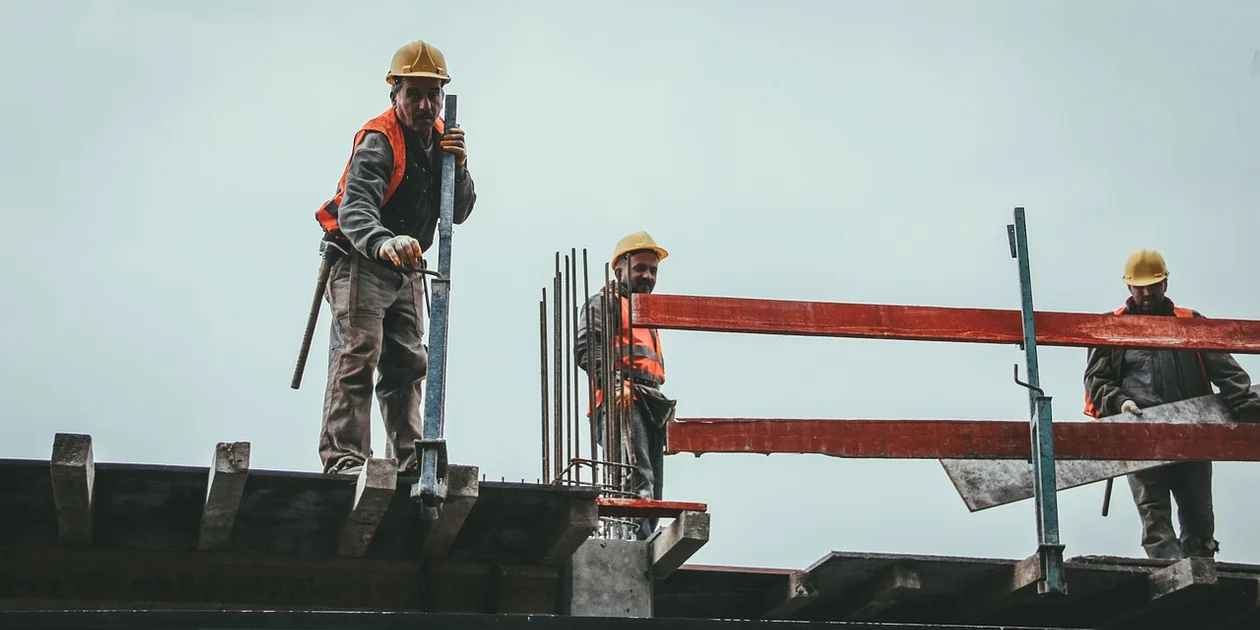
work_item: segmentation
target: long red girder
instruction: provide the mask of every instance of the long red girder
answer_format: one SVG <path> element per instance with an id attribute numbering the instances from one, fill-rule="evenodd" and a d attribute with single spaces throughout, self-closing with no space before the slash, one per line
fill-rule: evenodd
<path id="1" fill-rule="evenodd" d="M 1018 310 L 865 304 L 657 294 L 636 294 L 632 315 L 635 325 L 667 329 L 720 332 L 1003 344 L 1018 344 L 1023 342 L 1022 316 Z M 1034 315 L 1037 344 L 1047 346 L 1094 347 L 1138 347 L 1260 354 L 1260 321 L 1210 318 L 1181 318 L 1037 311 Z"/>
<path id="2" fill-rule="evenodd" d="M 854 458 L 939 459 L 1031 459 L 1029 421 L 819 419 L 684 418 L 667 424 L 666 453 L 802 453 Z M 1196 424 L 1141 422 L 1059 422 L 1053 424 L 1055 459 L 1178 461 L 1260 461 L 1260 423 Z"/>

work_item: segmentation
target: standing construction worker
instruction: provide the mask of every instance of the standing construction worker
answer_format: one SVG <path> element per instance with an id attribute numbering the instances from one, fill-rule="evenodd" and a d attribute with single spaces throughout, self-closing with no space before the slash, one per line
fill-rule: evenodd
<path id="1" fill-rule="evenodd" d="M 1260 398 L 1252 391 L 1249 376 L 1228 353 L 1135 349 L 1090 348 L 1085 372 L 1086 414 L 1095 417 L 1125 413 L 1141 416 L 1144 408 L 1213 394 L 1212 385 L 1216 384 L 1225 403 L 1243 420 L 1254 420 L 1260 411 Z M 1214 511 L 1212 499 L 1212 463 L 1206 462 L 1179 462 L 1130 474 L 1129 482 L 1142 526 L 1141 542 L 1149 558 L 1211 557 L 1220 546 L 1214 537 Z M 1124 306 L 1112 312 L 1116 315 L 1170 316 L 1186 318 L 1203 317 L 1196 311 L 1175 305 L 1166 295 L 1169 272 L 1160 253 L 1144 248 L 1132 254 L 1127 260 L 1123 278 L 1131 293 Z M 1171 496 L 1176 499 L 1181 530 L 1180 538 L 1173 529 Z"/>
<path id="2" fill-rule="evenodd" d="M 400 473 L 412 472 L 417 466 L 414 441 L 422 436 L 421 397 L 427 362 L 423 318 L 425 299 L 423 276 L 414 270 L 426 266 L 422 255 L 431 248 L 440 213 L 442 151 L 456 155 L 454 222 L 459 225 L 469 217 L 477 197 L 469 170 L 463 129 L 446 129 L 441 115 L 445 86 L 451 80 L 443 54 L 432 45 L 420 40 L 404 45 L 394 54 L 386 78 L 392 107 L 365 123 L 355 135 L 352 152 L 332 198 L 321 206 L 315 216 L 324 230 L 325 254 L 332 257 L 326 296 L 332 315 L 329 363 L 319 450 L 325 472 L 356 474 L 372 454 L 370 435 L 374 370 L 380 372 L 375 387 L 387 434 L 387 458 L 396 458 Z"/>
<path id="3" fill-rule="evenodd" d="M 655 288 L 659 263 L 669 254 L 646 232 L 633 232 L 616 243 L 611 261 L 616 280 L 587 300 L 580 313 L 574 348 L 576 362 L 595 382 L 594 410 L 598 442 L 608 453 L 611 444 L 618 444 L 623 461 L 633 468 L 623 488 L 643 499 L 662 499 L 665 424 L 673 419 L 676 401 L 665 397 L 660 388 L 665 382 L 664 355 L 657 330 L 632 324 L 629 295 L 651 293 Z M 610 398 L 626 422 L 619 439 L 608 440 L 608 402 Z M 639 518 L 639 539 L 645 539 L 655 531 L 658 518 Z M 605 361 L 605 315 L 613 331 L 613 362 Z M 610 386 L 608 373 L 618 382 Z"/>

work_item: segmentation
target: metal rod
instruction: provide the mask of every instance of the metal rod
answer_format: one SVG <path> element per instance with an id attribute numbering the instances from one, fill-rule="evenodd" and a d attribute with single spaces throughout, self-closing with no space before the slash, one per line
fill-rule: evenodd
<path id="1" fill-rule="evenodd" d="M 1021 314 L 1031 421 L 1029 429 L 1033 458 L 1034 490 L 1040 561 L 1043 575 L 1038 587 L 1040 593 L 1062 594 L 1066 592 L 1063 576 L 1062 546 L 1060 542 L 1051 398 L 1040 391 L 1034 304 L 1031 283 L 1030 261 L 1024 208 L 1018 206 L 1014 211 L 1014 225 L 1008 227 L 1008 237 L 1013 235 L 1014 245 L 1013 249 L 1018 262 L 1021 300 Z"/>
<path id="2" fill-rule="evenodd" d="M 624 270 L 627 293 L 626 302 L 625 342 L 627 357 L 627 377 L 629 381 L 629 403 L 626 410 L 625 419 L 625 440 L 627 456 L 627 462 L 636 466 L 630 470 L 629 488 L 633 488 L 643 481 L 637 465 L 634 447 L 635 432 L 638 428 L 635 422 L 635 406 L 633 400 L 634 385 L 636 376 L 635 353 L 635 339 L 633 325 L 634 287 L 632 279 L 631 255 L 623 255 L 624 261 Z"/>
<path id="3" fill-rule="evenodd" d="M 557 481 L 563 466 L 563 431 L 564 404 L 562 391 L 563 381 L 563 358 L 562 354 L 563 346 L 561 339 L 561 290 L 560 255 L 557 250 L 555 260 L 555 274 L 553 278 L 553 326 L 552 331 L 554 346 L 554 396 L 555 416 L 553 429 L 554 433 L 554 455 L 553 468 Z"/>
<path id="4" fill-rule="evenodd" d="M 455 193 L 455 155 L 449 152 L 442 152 L 439 219 L 438 226 L 439 278 L 434 278 L 430 327 L 428 371 L 426 378 L 423 421 L 419 452 L 419 480 L 411 489 L 411 496 L 422 504 L 422 519 L 436 521 L 445 498 L 446 466 L 447 452 L 444 437 L 444 408 L 448 336 Z M 455 95 L 447 94 L 444 105 L 444 119 L 448 129 L 457 128 L 457 100 Z"/>
<path id="5" fill-rule="evenodd" d="M 566 253 L 563 257 L 562 278 L 562 286 L 563 294 L 561 302 L 563 306 L 563 321 L 562 338 L 565 350 L 561 364 L 564 382 L 563 396 L 564 418 L 562 433 L 566 463 L 573 458 L 571 434 L 572 412 L 571 398 L 572 382 L 568 366 L 570 359 L 570 327 L 571 319 L 569 314 L 570 300 L 570 276 L 569 272 L 570 258 Z"/>
<path id="6" fill-rule="evenodd" d="M 540 327 L 541 381 L 542 455 L 542 482 L 545 484 L 550 482 L 549 427 L 550 423 L 549 413 L 548 382 L 547 331 L 546 287 L 542 291 L 542 299 L 540 303 Z"/>
<path id="7" fill-rule="evenodd" d="M 621 472 L 616 465 L 620 463 L 619 432 L 616 409 L 610 398 L 614 379 L 615 361 L 610 350 L 612 344 L 613 328 L 611 306 L 613 286 L 610 282 L 610 274 L 609 263 L 604 263 L 604 284 L 601 293 L 601 313 L 604 333 L 601 339 L 601 353 L 603 357 L 602 376 L 602 406 L 604 418 L 604 459 L 614 464 L 608 471 L 611 475 L 610 485 L 620 490 Z"/>
<path id="8" fill-rule="evenodd" d="M 593 366 L 594 349 L 590 344 L 588 335 L 586 372 L 588 376 L 587 406 L 589 419 L 588 426 L 590 441 L 590 456 L 593 461 L 599 459 L 595 420 L 594 402 L 595 378 Z M 590 312 L 589 305 L 590 290 L 589 283 L 589 265 L 587 248 L 583 248 L 582 252 L 583 264 L 583 294 L 586 306 L 586 318 L 588 330 L 593 322 L 594 313 Z M 592 484 L 598 487 L 600 483 L 600 476 L 598 466 L 592 464 Z"/>
<path id="9" fill-rule="evenodd" d="M 580 381 L 579 367 L 571 348 L 568 354 L 572 378 L 571 395 L 572 402 L 571 425 L 573 449 L 573 458 L 582 458 L 581 448 L 580 395 L 579 385 Z M 571 318 L 570 335 L 574 345 L 576 344 L 578 319 L 577 272 L 577 265 L 576 248 L 571 248 L 570 257 L 570 304 L 569 313 Z M 581 484 L 581 467 L 575 469 L 575 483 Z"/>

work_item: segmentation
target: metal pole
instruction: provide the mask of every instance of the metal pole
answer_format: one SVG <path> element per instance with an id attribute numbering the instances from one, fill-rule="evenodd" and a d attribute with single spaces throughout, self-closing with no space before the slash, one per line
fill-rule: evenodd
<path id="1" fill-rule="evenodd" d="M 635 339 L 633 329 L 633 297 L 634 293 L 631 273 L 630 256 L 625 254 L 625 282 L 627 290 L 626 326 L 627 377 L 630 381 L 629 388 L 630 399 L 625 413 L 625 447 L 627 455 L 627 462 L 635 467 L 628 470 L 630 479 L 629 487 L 633 488 L 642 482 L 641 475 L 637 466 L 634 444 L 634 435 L 638 427 L 634 424 L 635 409 L 633 399 L 633 389 L 636 373 L 634 360 L 635 352 Z"/>
<path id="2" fill-rule="evenodd" d="M 444 414 L 446 361 L 449 321 L 449 297 L 450 287 L 455 185 L 455 155 L 443 151 L 440 193 L 439 242 L 439 277 L 434 277 L 427 381 L 425 395 L 422 439 L 417 441 L 420 463 L 420 480 L 411 488 L 411 497 L 422 503 L 422 517 L 427 520 L 437 520 L 446 495 L 447 451 L 444 439 Z M 455 95 L 447 94 L 444 106 L 444 118 L 447 128 L 457 128 L 457 100 Z"/>
<path id="3" fill-rule="evenodd" d="M 1024 208 L 1018 206 L 1014 211 L 1014 224 L 1007 227 L 1012 256 L 1018 260 L 1024 345 L 1028 382 L 1020 384 L 1028 387 L 1030 400 L 1030 432 L 1038 538 L 1038 553 L 1042 578 L 1038 585 L 1038 592 L 1044 594 L 1066 594 L 1063 572 L 1063 546 L 1060 542 L 1051 400 L 1040 387 L 1029 252 Z"/>
<path id="4" fill-rule="evenodd" d="M 595 349 L 590 343 L 590 338 L 588 334 L 587 351 L 587 359 L 588 405 L 590 441 L 590 449 L 592 465 L 592 484 L 598 488 L 600 481 L 598 466 L 594 462 L 599 459 L 596 431 L 594 405 L 595 398 L 594 353 Z M 582 252 L 583 264 L 583 295 L 584 303 L 589 305 L 590 292 L 589 285 L 589 269 L 588 252 L 585 247 Z M 588 332 L 593 323 L 593 318 L 597 315 L 588 308 L 586 313 Z"/>
<path id="5" fill-rule="evenodd" d="M 550 464 L 548 430 L 549 424 L 548 373 L 546 307 L 547 288 L 543 288 L 540 304 L 540 339 L 541 361 L 541 388 L 542 448 L 542 482 L 545 484 L 550 482 Z"/>
<path id="6" fill-rule="evenodd" d="M 564 360 L 564 373 L 565 380 L 564 403 L 566 414 L 564 427 L 565 431 L 566 466 L 571 462 L 574 456 L 573 440 L 574 410 L 572 402 L 573 378 L 570 368 L 572 363 L 571 347 L 572 339 L 571 294 L 572 276 L 570 272 L 572 261 L 569 255 L 564 255 L 564 339 L 565 345 Z"/>
<path id="7" fill-rule="evenodd" d="M 563 449 L 564 445 L 563 428 L 565 407 L 563 397 L 563 348 L 561 322 L 562 310 L 561 305 L 562 295 L 561 288 L 560 255 L 557 250 L 555 260 L 555 274 L 553 278 L 553 324 L 552 331 L 554 346 L 554 397 L 555 415 L 553 428 L 554 440 L 553 448 L 554 452 L 553 470 L 557 482 L 563 470 Z"/>
<path id="8" fill-rule="evenodd" d="M 601 293 L 601 307 L 603 319 L 603 335 L 601 352 L 604 358 L 603 373 L 603 398 L 602 403 L 605 419 L 605 460 L 611 464 L 609 470 L 613 487 L 621 490 L 621 471 L 618 465 L 620 461 L 620 436 L 616 406 L 610 399 L 616 371 L 615 364 L 616 360 L 611 350 L 613 346 L 615 333 L 611 304 L 612 300 L 609 263 L 604 264 L 604 287 Z"/>
<path id="9" fill-rule="evenodd" d="M 578 363 L 570 349 L 568 354 L 572 379 L 571 393 L 572 405 L 571 420 L 571 438 L 573 445 L 573 453 L 575 458 L 581 458 L 580 403 L 580 375 Z M 571 248 L 570 259 L 570 307 L 569 311 L 571 316 L 570 335 L 574 345 L 576 344 L 578 318 L 577 279 L 577 263 L 576 248 Z M 575 483 L 581 485 L 581 465 L 574 465 Z"/>

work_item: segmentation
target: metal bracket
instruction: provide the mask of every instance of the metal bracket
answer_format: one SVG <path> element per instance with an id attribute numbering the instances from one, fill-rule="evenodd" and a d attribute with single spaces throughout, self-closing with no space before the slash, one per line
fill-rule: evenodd
<path id="1" fill-rule="evenodd" d="M 446 498 L 448 486 L 447 481 L 449 466 L 447 446 L 444 438 L 414 440 L 417 456 L 419 461 L 435 461 L 434 479 L 432 484 L 422 483 L 423 479 L 411 486 L 410 495 L 412 500 L 421 503 L 423 519 L 431 521 L 436 520 L 440 515 L 442 506 Z"/>

